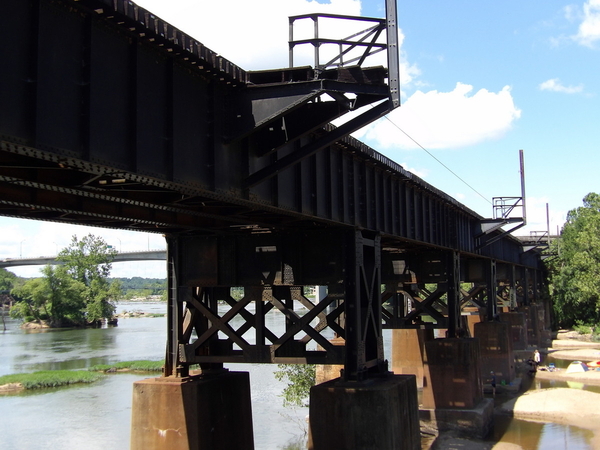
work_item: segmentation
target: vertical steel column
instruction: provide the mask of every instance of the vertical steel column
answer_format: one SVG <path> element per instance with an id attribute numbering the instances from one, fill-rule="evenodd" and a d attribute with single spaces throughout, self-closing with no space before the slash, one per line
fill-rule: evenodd
<path id="1" fill-rule="evenodd" d="M 179 362 L 179 342 L 182 331 L 182 308 L 179 299 L 178 279 L 179 259 L 179 242 L 178 237 L 166 236 L 167 248 L 167 279 L 168 287 L 167 326 L 167 344 L 165 362 L 163 372 L 163 376 L 167 377 L 172 376 L 181 376 L 181 368 Z"/>
<path id="2" fill-rule="evenodd" d="M 369 237 L 366 231 L 354 231 L 348 234 L 346 247 L 348 264 L 347 262 L 345 284 L 346 356 L 343 374 L 344 381 L 360 381 L 365 379 L 369 373 L 376 374 L 387 372 L 387 366 L 383 359 L 384 355 L 383 350 L 381 307 L 381 239 L 379 235 L 372 233 Z"/>
<path id="3" fill-rule="evenodd" d="M 319 31 L 318 16 L 314 16 L 313 18 L 314 26 L 314 38 L 316 42 L 314 46 L 314 59 L 315 57 L 314 68 L 317 73 L 321 71 L 319 58 L 320 60 L 320 43 L 318 42 L 319 36 Z"/>
<path id="4" fill-rule="evenodd" d="M 535 269 L 533 269 L 533 287 L 532 292 L 533 302 L 537 302 L 540 298 L 539 291 L 539 271 Z"/>
<path id="5" fill-rule="evenodd" d="M 497 314 L 497 284 L 496 261 L 491 259 L 486 266 L 486 280 L 487 302 L 487 320 L 492 321 Z"/>
<path id="6" fill-rule="evenodd" d="M 386 0 L 387 37 L 388 77 L 388 83 L 390 91 L 390 99 L 394 108 L 400 106 L 400 97 L 399 56 L 398 36 L 397 25 L 397 9 L 396 0 Z"/>
<path id="7" fill-rule="evenodd" d="M 529 269 L 524 267 L 523 295 L 524 301 L 524 306 L 530 306 L 531 302 L 531 297 L 529 292 L 530 284 L 530 278 Z"/>
<path id="8" fill-rule="evenodd" d="M 294 20 L 293 18 L 289 18 L 289 57 L 289 68 L 293 68 L 294 61 L 293 56 L 294 45 L 292 43 L 294 39 L 293 38 L 294 35 L 293 30 L 294 24 Z"/>
<path id="9" fill-rule="evenodd" d="M 448 320 L 448 325 L 447 329 L 449 338 L 453 338 L 458 337 L 457 332 L 460 327 L 460 253 L 456 251 L 453 251 L 448 254 L 447 263 L 447 274 L 448 278 L 447 283 Z"/>
<path id="10" fill-rule="evenodd" d="M 511 263 L 509 271 L 509 285 L 510 283 L 509 291 L 510 305 L 511 311 L 518 307 L 517 300 L 517 285 L 516 266 Z"/>

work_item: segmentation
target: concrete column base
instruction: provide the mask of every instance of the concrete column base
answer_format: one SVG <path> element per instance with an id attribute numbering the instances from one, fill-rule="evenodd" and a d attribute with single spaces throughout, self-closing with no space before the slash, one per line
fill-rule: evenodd
<path id="1" fill-rule="evenodd" d="M 180 378 L 175 377 L 146 379 L 134 383 L 132 413 L 131 450 L 230 450 L 254 450 L 249 377 L 248 372 L 225 372 L 217 375 Z"/>
<path id="2" fill-rule="evenodd" d="M 454 408 L 469 409 L 475 408 L 483 397 L 483 389 L 481 377 L 479 340 L 471 338 L 462 339 L 454 338 L 446 338 L 426 342 L 426 360 L 424 361 L 425 375 L 422 399 L 423 407 L 430 409 L 450 409 Z"/>
<path id="3" fill-rule="evenodd" d="M 475 437 L 481 439 L 485 438 L 493 429 L 493 416 L 494 404 L 492 399 L 484 398 L 480 402 L 475 408 L 469 409 L 434 409 L 420 408 L 419 415 L 422 430 L 432 434 L 438 434 L 442 432 L 453 432 L 460 436 L 467 437 Z"/>
<path id="4" fill-rule="evenodd" d="M 310 401 L 310 411 L 309 450 L 417 450 L 421 449 L 418 413 L 417 388 L 414 375 L 391 375 L 386 377 L 375 378 L 359 383 L 343 383 L 339 379 L 329 381 L 311 388 Z"/>
<path id="5" fill-rule="evenodd" d="M 407 329 L 399 329 L 397 330 L 392 330 L 392 371 L 396 374 L 412 374 L 416 375 L 417 388 L 423 388 L 424 370 L 423 363 L 425 348 L 425 342 L 434 339 L 433 330 Z"/>
<path id="6" fill-rule="evenodd" d="M 322 364 L 316 365 L 315 378 L 315 384 L 320 384 L 340 377 L 341 370 L 344 368 L 344 365 Z M 329 341 L 334 345 L 341 346 L 345 346 L 345 341 L 342 337 L 337 337 Z M 323 348 L 319 346 L 320 350 Z"/>
<path id="7" fill-rule="evenodd" d="M 528 344 L 527 339 L 527 323 L 526 314 L 519 312 L 499 313 L 500 320 L 510 324 L 510 331 L 513 351 L 527 349 Z"/>
<path id="8" fill-rule="evenodd" d="M 515 378 L 515 371 L 514 358 L 512 350 L 511 327 L 510 323 L 493 321 L 491 322 L 482 322 L 475 325 L 475 337 L 479 340 L 481 361 L 481 371 L 482 379 L 490 382 L 490 372 L 494 372 L 497 384 L 503 383 L 508 386 Z"/>

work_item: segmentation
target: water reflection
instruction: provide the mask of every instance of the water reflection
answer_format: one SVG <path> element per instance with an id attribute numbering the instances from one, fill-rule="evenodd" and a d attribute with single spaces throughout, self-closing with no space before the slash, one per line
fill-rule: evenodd
<path id="1" fill-rule="evenodd" d="M 600 393 L 600 386 L 594 385 L 590 385 L 583 383 L 570 381 L 552 380 L 543 379 L 535 378 L 534 383 L 534 388 L 537 389 L 560 388 L 572 388 L 583 389 L 591 392 Z"/>
<path id="2" fill-rule="evenodd" d="M 593 432 L 581 428 L 550 423 L 539 423 L 513 419 L 507 416 L 497 416 L 495 419 L 494 442 L 512 443 L 520 446 L 524 449 L 539 450 L 587 450 L 592 448 L 590 443 L 593 437 Z"/>

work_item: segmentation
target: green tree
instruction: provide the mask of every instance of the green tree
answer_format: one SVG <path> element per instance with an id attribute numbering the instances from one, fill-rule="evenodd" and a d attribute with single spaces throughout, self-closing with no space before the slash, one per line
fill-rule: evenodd
<path id="1" fill-rule="evenodd" d="M 308 406 L 308 402 L 310 394 L 310 389 L 315 383 L 316 366 L 308 364 L 278 364 L 278 370 L 273 373 L 277 380 L 286 382 L 287 384 L 282 393 L 283 401 L 283 406 Z"/>
<path id="2" fill-rule="evenodd" d="M 64 267 L 54 267 L 49 265 L 41 269 L 44 277 L 27 280 L 24 284 L 13 289 L 13 294 L 19 300 L 11 310 L 11 316 L 18 317 L 28 320 L 49 320 L 51 326 L 57 327 L 61 326 L 80 325 L 85 324 L 85 296 L 86 288 L 84 284 L 73 279 L 66 271 Z"/>
<path id="3" fill-rule="evenodd" d="M 28 281 L 12 290 L 12 294 L 16 301 L 10 311 L 11 318 L 20 318 L 27 322 L 35 320 L 39 321 L 48 317 L 45 307 L 46 297 L 41 295 L 43 280 L 42 278 L 35 278 Z"/>
<path id="4" fill-rule="evenodd" d="M 17 301 L 11 310 L 11 315 L 26 320 L 49 320 L 53 326 L 94 324 L 103 319 L 112 317 L 115 310 L 114 301 L 121 297 L 120 283 L 116 281 L 110 282 L 108 278 L 116 251 L 107 246 L 103 239 L 89 234 L 80 240 L 73 236 L 70 246 L 62 250 L 57 257 L 58 267 L 46 266 L 42 271 L 44 277 L 29 280 L 20 286 L 13 288 L 12 292 Z"/>
<path id="5" fill-rule="evenodd" d="M 114 301 L 120 297 L 120 285 L 118 281 L 109 282 L 108 277 L 112 268 L 112 263 L 117 251 L 107 245 L 105 241 L 100 237 L 89 234 L 78 241 L 77 235 L 72 237 L 70 246 L 60 251 L 56 261 L 63 264 L 67 272 L 75 280 L 84 284 L 87 288 L 85 306 L 86 319 L 88 323 L 94 323 L 104 318 L 110 318 L 114 314 L 115 308 Z"/>
<path id="6" fill-rule="evenodd" d="M 550 293 L 553 299 L 555 317 L 561 327 L 571 327 L 578 322 L 593 324 L 600 324 L 600 194 L 590 193 L 583 200 L 583 206 L 570 211 L 560 236 L 553 244 L 552 252 L 557 255 L 549 264 L 550 274 Z"/>
<path id="7" fill-rule="evenodd" d="M 0 268 L 0 294 L 5 293 L 9 293 L 13 287 L 18 277 L 13 273 L 9 271 L 4 268 Z"/>

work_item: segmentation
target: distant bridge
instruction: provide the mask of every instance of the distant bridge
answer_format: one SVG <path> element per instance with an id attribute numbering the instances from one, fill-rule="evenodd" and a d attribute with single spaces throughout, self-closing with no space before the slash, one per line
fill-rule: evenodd
<path id="1" fill-rule="evenodd" d="M 117 253 L 113 261 L 116 262 L 139 261 L 158 260 L 166 260 L 166 250 L 150 250 L 148 251 L 124 252 Z M 0 260 L 0 268 L 33 265 L 45 265 L 49 264 L 54 265 L 60 263 L 56 260 L 57 256 L 42 256 L 35 258 L 7 258 Z"/>

